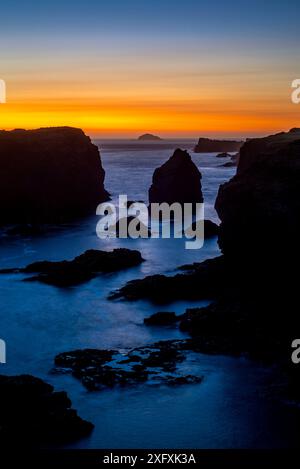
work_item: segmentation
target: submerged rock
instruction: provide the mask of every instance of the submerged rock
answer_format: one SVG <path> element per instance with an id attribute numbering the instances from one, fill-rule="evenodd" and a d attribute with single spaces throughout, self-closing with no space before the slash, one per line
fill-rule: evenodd
<path id="1" fill-rule="evenodd" d="M 0 392 L 1 396 L 0 407 L 0 437 L 2 443 L 18 445 L 35 446 L 39 444 L 62 443 L 66 443 L 89 435 L 93 429 L 93 425 L 79 417 L 76 411 L 71 408 L 71 402 L 65 392 L 54 392 L 53 387 L 40 379 L 29 375 L 11 376 L 0 375 Z"/>
<path id="2" fill-rule="evenodd" d="M 203 377 L 196 376 L 190 375 L 185 375 L 187 376 L 169 377 L 167 379 L 167 384 L 171 386 L 176 386 L 186 384 L 197 384 L 202 382 L 203 381 Z"/>
<path id="3" fill-rule="evenodd" d="M 202 377 L 187 375 L 182 375 L 181 371 L 177 369 L 179 364 L 183 362 L 186 358 L 184 350 L 190 350 L 179 344 L 180 341 L 161 341 L 151 345 L 130 350 L 125 356 L 117 351 L 90 349 L 77 350 L 60 354 L 55 358 L 56 372 L 60 370 L 64 372 L 69 371 L 75 377 L 80 380 L 85 387 L 90 391 L 94 391 L 109 387 L 135 385 L 146 382 L 150 384 L 159 382 L 163 384 L 175 385 L 196 383 L 201 381 Z"/>
<path id="4" fill-rule="evenodd" d="M 229 155 L 230 157 L 230 161 L 228 161 L 222 165 L 220 166 L 225 167 L 237 167 L 239 162 L 240 153 L 238 152 L 233 155 Z"/>
<path id="5" fill-rule="evenodd" d="M 175 312 L 158 312 L 143 320 L 146 325 L 162 326 L 167 325 L 171 325 L 177 322 L 180 319 L 176 316 Z"/>
<path id="6" fill-rule="evenodd" d="M 98 204 L 108 199 L 108 194 L 104 187 L 104 174 L 98 149 L 85 134 L 82 130 L 68 127 L 57 127 L 32 130 L 26 130 L 0 131 L 1 174 L 0 179 L 0 198 L 1 224 L 16 223 L 28 224 L 51 223 L 57 223 L 91 213 L 95 213 Z"/>
<path id="7" fill-rule="evenodd" d="M 188 152 L 177 148 L 171 158 L 160 167 L 154 171 L 152 184 L 149 190 L 149 203 L 161 203 L 165 202 L 169 204 L 176 202 L 181 204 L 186 203 L 199 203 L 203 202 L 203 197 L 201 187 L 201 173 L 193 162 Z"/>
<path id="8" fill-rule="evenodd" d="M 220 152 L 222 153 L 219 153 L 215 156 L 218 158 L 227 158 L 231 157 L 230 153 L 224 152 Z"/>
<path id="9" fill-rule="evenodd" d="M 65 287 L 79 284 L 87 281 L 93 278 L 100 273 L 114 272 L 120 270 L 136 266 L 144 261 L 139 251 L 120 248 L 112 251 L 89 250 L 71 261 L 41 261 L 35 262 L 22 269 L 2 269 L 0 273 L 14 273 L 18 272 L 25 273 L 37 273 L 38 275 L 25 279 L 28 281 L 39 281 L 44 283 L 61 287 Z"/>

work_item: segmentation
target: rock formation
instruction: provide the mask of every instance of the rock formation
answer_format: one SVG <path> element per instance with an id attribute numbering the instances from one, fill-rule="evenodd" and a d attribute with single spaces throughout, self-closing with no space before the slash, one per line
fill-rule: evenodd
<path id="1" fill-rule="evenodd" d="M 89 250 L 69 261 L 40 261 L 30 264 L 24 268 L 6 269 L 0 270 L 1 274 L 12 273 L 17 273 L 36 274 L 32 277 L 24 279 L 28 281 L 36 281 L 60 287 L 66 287 L 80 284 L 92 279 L 98 274 L 118 271 L 124 269 L 136 266 L 144 261 L 139 251 L 120 248 L 112 251 Z"/>
<path id="2" fill-rule="evenodd" d="M 0 194 L 1 224 L 8 223 L 55 223 L 95 212 L 97 205 L 101 202 L 108 199 L 108 195 L 104 187 L 104 174 L 98 149 L 84 133 L 79 129 L 63 127 L 31 130 L 0 131 L 0 149 L 1 161 Z"/>
<path id="3" fill-rule="evenodd" d="M 141 141 L 158 141 L 163 140 L 160 137 L 149 133 L 145 133 L 147 134 L 144 134 L 138 137 L 138 140 Z"/>
<path id="4" fill-rule="evenodd" d="M 168 161 L 154 171 L 152 184 L 149 190 L 149 203 L 158 203 L 167 202 L 169 205 L 175 202 L 184 203 L 199 203 L 203 202 L 203 197 L 201 187 L 201 173 L 193 162 L 188 152 L 177 148 Z"/>
<path id="5" fill-rule="evenodd" d="M 65 392 L 54 392 L 53 387 L 40 379 L 29 375 L 11 376 L 0 375 L 0 392 L 1 396 L 0 407 L 0 433 L 1 443 L 17 445 L 24 444 L 28 447 L 33 445 L 56 443 L 68 443 L 72 441 L 89 435 L 93 428 L 92 424 L 80 418 L 75 410 L 71 408 L 71 402 Z"/>
<path id="6" fill-rule="evenodd" d="M 277 260 L 281 253 L 285 255 L 284 248 L 285 244 L 297 246 L 300 226 L 300 129 L 293 129 L 289 132 L 282 133 L 259 139 L 248 140 L 241 149 L 237 173 L 231 180 L 220 187 L 216 202 L 216 209 L 221 220 L 219 235 L 219 244 L 224 253 L 234 257 L 246 256 L 253 260 L 257 258 L 276 255 Z"/>
<path id="7" fill-rule="evenodd" d="M 196 153 L 206 153 L 215 152 L 219 153 L 224 152 L 238 152 L 244 142 L 243 141 L 225 140 L 217 140 L 206 138 L 199 138 L 198 144 L 195 146 L 194 151 Z"/>

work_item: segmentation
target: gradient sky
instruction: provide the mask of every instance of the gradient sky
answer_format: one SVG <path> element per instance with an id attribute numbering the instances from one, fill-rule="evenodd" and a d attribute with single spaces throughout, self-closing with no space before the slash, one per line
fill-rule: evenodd
<path id="1" fill-rule="evenodd" d="M 0 5 L 0 76 L 7 84 L 7 104 L 0 106 L 0 128 L 34 128 L 43 126 L 66 125 L 81 127 L 92 135 L 120 137 L 135 137 L 144 132 L 152 132 L 164 136 L 242 136 L 261 135 L 300 126 L 300 105 L 291 104 L 291 81 L 300 77 L 299 1 L 189 0 L 176 4 L 176 0 L 121 0 L 85 0 L 19 1 L 11 0 Z"/>

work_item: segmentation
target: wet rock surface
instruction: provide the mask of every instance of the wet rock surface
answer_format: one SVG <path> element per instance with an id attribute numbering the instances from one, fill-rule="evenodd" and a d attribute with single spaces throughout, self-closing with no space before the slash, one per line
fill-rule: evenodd
<path id="1" fill-rule="evenodd" d="M 156 275 L 146 277 L 143 279 L 134 280 L 129 282 L 119 290 L 111 294 L 110 299 L 124 298 L 128 300 L 135 300 L 143 298 L 147 298 L 157 303 L 167 303 L 179 299 L 212 299 L 219 295 L 222 290 L 226 287 L 229 280 L 229 275 L 223 255 L 216 258 L 207 260 L 201 263 L 196 263 L 189 265 L 182 266 L 181 269 L 186 273 L 181 273 L 174 276 Z"/>
<path id="2" fill-rule="evenodd" d="M 41 261 L 30 264 L 27 267 L 19 269 L 2 269 L 0 273 L 4 274 L 13 273 L 38 274 L 25 280 L 29 281 L 39 281 L 43 283 L 60 287 L 66 287 L 81 284 L 93 278 L 100 273 L 108 273 L 136 266 L 144 261 L 139 251 L 121 248 L 111 251 L 89 250 L 70 261 Z"/>
<path id="3" fill-rule="evenodd" d="M 180 345 L 180 341 L 162 341 L 151 345 L 137 348 L 123 352 L 89 349 L 78 350 L 59 354 L 55 359 L 55 368 L 52 372 L 70 372 L 75 377 L 81 381 L 88 390 L 93 391 L 119 386 L 137 385 L 139 383 L 176 385 L 197 383 L 202 380 L 202 376 L 185 375 L 178 369 L 178 365 L 182 363 L 186 358 L 184 346 Z"/>

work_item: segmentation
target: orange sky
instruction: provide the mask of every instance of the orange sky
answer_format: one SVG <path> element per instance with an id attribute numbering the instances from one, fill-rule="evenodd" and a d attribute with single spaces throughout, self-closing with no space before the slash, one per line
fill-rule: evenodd
<path id="1" fill-rule="evenodd" d="M 249 41 L 205 37 L 202 42 L 195 43 L 194 38 L 188 38 L 180 47 L 172 36 L 161 37 L 155 43 L 155 38 L 144 36 L 141 45 L 130 35 L 109 40 L 91 35 L 79 36 L 74 40 L 40 36 L 25 39 L 16 37 L 10 48 L 0 48 L 1 63 L 0 76 L 7 83 L 7 104 L 0 104 L 0 128 L 6 129 L 21 128 L 35 128 L 49 126 L 73 126 L 82 128 L 91 136 L 134 138 L 145 132 L 155 133 L 164 137 L 193 137 L 206 136 L 243 137 L 266 134 L 300 126 L 300 107 L 291 102 L 291 83 L 297 76 L 293 50 L 288 54 L 271 40 L 259 45 Z"/>

